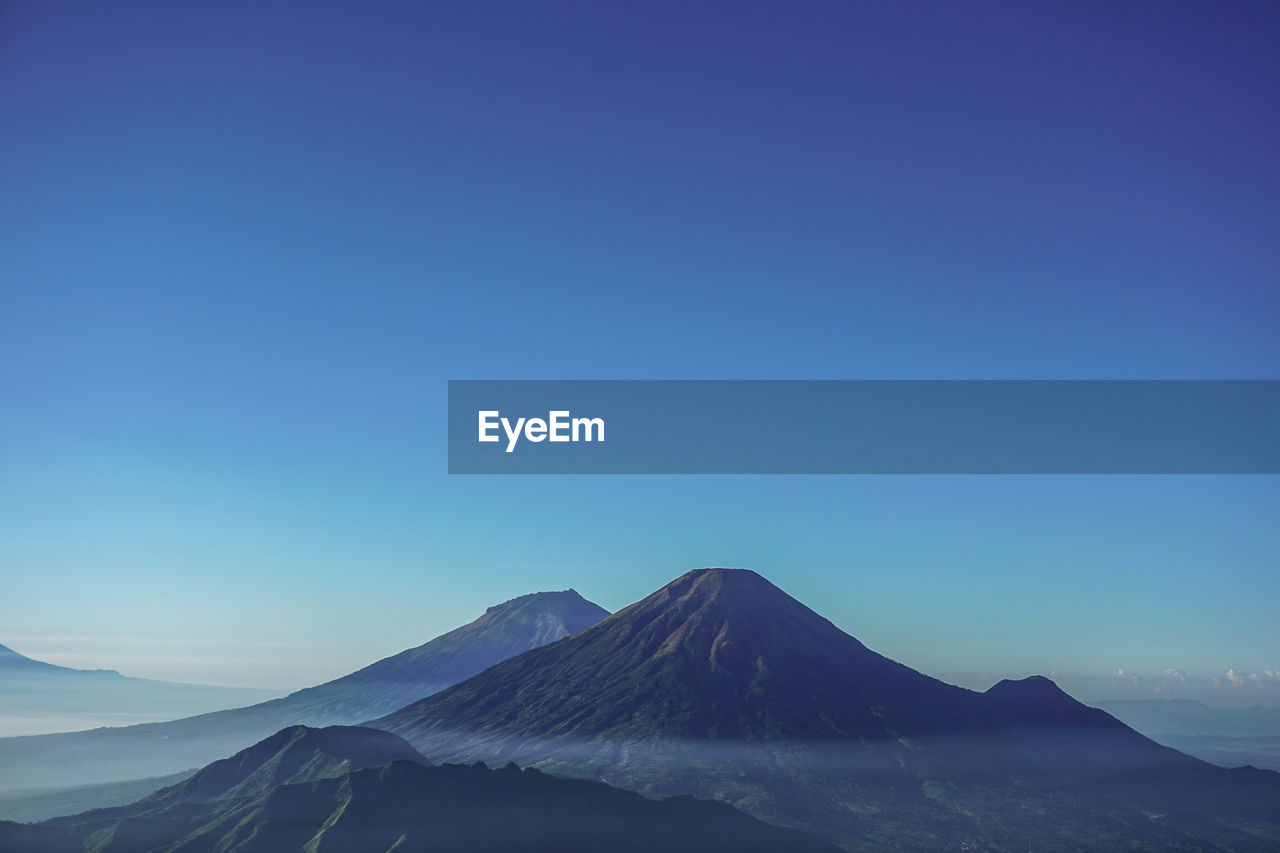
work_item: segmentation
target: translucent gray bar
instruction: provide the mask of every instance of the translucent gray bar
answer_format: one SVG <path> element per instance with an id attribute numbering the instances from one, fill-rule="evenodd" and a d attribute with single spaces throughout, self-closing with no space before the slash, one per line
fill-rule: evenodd
<path id="1" fill-rule="evenodd" d="M 532 381 L 464 380 L 449 382 L 449 472 L 460 474 L 1280 474 L 1280 381 L 950 381 L 706 380 Z M 480 441 L 480 412 L 498 412 L 487 417 L 494 441 Z"/>

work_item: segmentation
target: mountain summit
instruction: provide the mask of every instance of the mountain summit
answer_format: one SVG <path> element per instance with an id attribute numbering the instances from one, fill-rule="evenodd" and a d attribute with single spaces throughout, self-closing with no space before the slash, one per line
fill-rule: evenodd
<path id="1" fill-rule="evenodd" d="M 286 728 L 231 757 L 214 762 L 186 780 L 163 790 L 142 801 L 143 806 L 153 809 L 156 805 L 184 801 L 207 801 L 222 798 L 256 795 L 278 785 L 311 782 L 319 779 L 336 777 L 357 770 L 380 767 L 394 761 L 426 764 L 425 760 L 402 739 L 384 731 L 352 726 L 308 727 L 299 725 Z"/>
<path id="2" fill-rule="evenodd" d="M 408 706 L 378 722 L 425 748 L 441 746 L 433 732 L 490 734 L 496 731 L 513 738 L 675 738 L 738 741 L 857 739 L 899 742 L 906 738 L 1004 734 L 1042 726 L 1088 726 L 1121 738 L 1119 747 L 1152 748 L 1149 758 L 1164 761 L 1173 757 L 1101 711 L 1085 708 L 1043 677 L 1002 683 L 983 694 L 944 683 L 880 655 L 755 572 L 744 569 L 710 568 L 691 571 L 569 640 L 509 660 L 452 689 Z"/>
<path id="3" fill-rule="evenodd" d="M 1044 678 L 1008 681 L 980 694 L 933 679 L 873 651 L 751 570 L 715 568 L 691 571 L 580 634 L 507 660 L 466 681 L 369 724 L 400 734 L 432 761 L 515 761 L 559 773 L 586 776 L 654 795 L 684 793 L 724 800 L 766 820 L 815 832 L 842 843 L 944 848 L 958 837 L 986 844 L 1041 842 L 1053 847 L 1036 815 L 1049 808 L 1090 826 L 1097 837 L 1115 841 L 1141 822 L 1142 836 L 1179 844 L 1200 825 L 1183 817 L 1198 808 L 1185 791 L 1233 788 L 1210 767 L 1144 738 L 1104 712 L 1085 707 Z M 1259 800 L 1247 796 L 1226 810 L 1255 815 Z M 1165 815 L 1153 830 L 1143 808 Z M 1247 834 L 1229 834 L 1233 843 L 1248 842 Z M 1122 777 L 1129 788 L 1108 787 Z"/>
<path id="4" fill-rule="evenodd" d="M 548 736 L 617 734 L 754 740 L 805 737 L 881 737 L 909 732 L 949 730 L 975 720 L 979 696 L 933 679 L 875 653 L 752 570 L 713 568 L 691 571 L 565 643 L 508 661 L 440 696 L 411 705 L 382 722 L 410 740 L 437 725 L 449 727 L 461 719 L 487 730 L 494 720 L 512 734 Z"/>
<path id="5" fill-rule="evenodd" d="M 278 701 L 278 706 L 289 708 L 298 723 L 314 724 L 331 721 L 349 723 L 392 710 L 469 678 L 495 663 L 554 642 L 596 624 L 610 614 L 571 589 L 563 591 L 530 593 L 488 608 L 480 617 L 427 643 L 376 662 L 350 674 L 318 686 L 301 690 Z"/>

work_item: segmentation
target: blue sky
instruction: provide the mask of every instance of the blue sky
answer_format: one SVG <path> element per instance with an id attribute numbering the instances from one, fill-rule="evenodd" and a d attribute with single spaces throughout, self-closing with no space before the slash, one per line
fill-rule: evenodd
<path id="1" fill-rule="evenodd" d="M 0 642 L 65 663 L 185 680 L 298 688 L 427 639 L 518 593 L 571 586 L 612 610 L 697 565 L 751 565 L 877 649 L 934 674 L 1025 672 L 1259 672 L 1279 669 L 1280 485 L 1274 477 L 738 477 L 464 478 L 445 475 L 445 382 L 451 378 L 1280 378 L 1280 157 L 1278 9 L 1265 4 L 446 4 L 16 4 L 0 12 L 0 463 Z"/>

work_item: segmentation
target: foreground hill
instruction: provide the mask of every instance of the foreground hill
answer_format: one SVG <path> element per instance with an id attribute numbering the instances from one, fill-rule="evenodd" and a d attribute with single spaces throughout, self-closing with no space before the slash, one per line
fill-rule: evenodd
<path id="1" fill-rule="evenodd" d="M 680 798 L 659 802 L 598 783 L 559 779 L 512 766 L 495 771 L 479 766 L 429 767 L 407 743 L 390 733 L 357 727 L 292 728 L 282 731 L 232 757 L 210 765 L 186 781 L 129 806 L 97 811 L 30 826 L 0 823 L 0 853 L 146 853 L 150 851 L 236 851 L 242 853 L 413 851 L 654 851 L 658 853 L 713 851 L 832 853 L 832 847 L 796 832 L 763 824 L 723 804 Z"/>
<path id="2" fill-rule="evenodd" d="M 274 691 L 170 682 L 124 676 L 113 670 L 84 670 L 54 665 L 27 657 L 0 644 L 0 737 L 85 729 L 112 724 L 123 725 L 147 721 L 167 720 L 257 702 L 279 694 Z"/>
<path id="3" fill-rule="evenodd" d="M 1146 850 L 1191 843 L 1209 849 L 1263 850 L 1280 844 L 1280 775 L 1224 771 L 1154 743 L 1104 712 L 1081 705 L 1042 677 L 1002 682 L 983 694 L 948 685 L 877 654 L 752 571 L 711 569 L 691 572 L 588 630 L 553 646 L 531 651 L 372 723 L 401 735 L 434 761 L 532 762 L 549 771 L 589 777 L 652 794 L 688 793 L 724 800 L 764 819 L 813 831 L 847 845 L 942 849 L 968 845 L 998 849 L 1108 849 L 1119 844 Z"/>
<path id="4" fill-rule="evenodd" d="M 500 661 L 583 630 L 609 614 L 570 590 L 529 594 L 488 609 L 482 616 L 421 646 L 400 653 L 328 683 L 255 705 L 167 722 L 65 734 L 0 739 L 0 792 L 51 786 L 90 785 L 171 774 L 208 763 L 290 725 L 348 724 L 382 714 L 467 678 Z"/>

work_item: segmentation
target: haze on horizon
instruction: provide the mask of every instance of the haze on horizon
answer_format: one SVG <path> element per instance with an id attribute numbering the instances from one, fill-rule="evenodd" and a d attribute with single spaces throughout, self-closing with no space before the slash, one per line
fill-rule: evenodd
<path id="1" fill-rule="evenodd" d="M 1279 670 L 1280 480 L 1274 477 L 728 477 L 450 478 L 444 471 L 445 381 L 456 378 L 1278 378 L 1280 175 L 1278 9 L 1260 4 L 852 7 L 734 4 L 732 27 L 719 7 L 570 5 L 558 16 L 528 6 L 428 8 L 410 4 L 301 16 L 273 3 L 225 9 L 146 2 L 117 7 L 16 2 L 0 12 L 0 258 L 0 482 L 0 642 L 50 662 L 171 680 L 290 689 L 316 683 L 423 642 L 522 592 L 570 587 L 614 611 L 697 565 L 751 566 L 883 655 L 973 687 L 1006 674 L 1057 673 L 1066 679 L 1201 677 L 1223 703 Z"/>
<path id="2" fill-rule="evenodd" d="M 358 657 L 362 647 L 358 644 L 345 645 L 336 638 L 327 644 L 268 644 L 259 648 L 249 641 L 190 643 L 172 637 L 150 642 L 145 638 L 43 637 L 37 635 L 20 638 L 41 648 L 67 649 L 34 655 L 38 660 L 79 669 L 115 669 L 101 664 L 85 665 L 85 661 L 125 660 L 147 671 L 159 673 L 224 673 L 226 678 L 239 677 L 243 682 L 224 686 L 265 688 L 280 694 L 331 680 L 403 649 L 369 651 L 366 657 Z M 1191 699 L 1222 707 L 1280 706 L 1280 671 L 1244 672 L 1232 669 L 1224 673 L 1191 673 L 1173 668 L 1151 674 L 1119 669 L 1110 673 L 1061 671 L 1051 668 L 1039 670 L 971 670 L 934 671 L 915 666 L 934 677 L 980 692 L 1001 680 L 1046 674 L 1079 699 L 1090 701 L 1145 699 Z M 285 662 L 292 663 L 288 682 L 271 681 Z M 459 622 L 423 639 L 422 643 L 471 620 L 461 616 Z M 302 656 L 320 649 L 330 652 L 322 662 Z M 175 649 L 185 649 L 186 655 L 174 654 Z M 99 724 L 111 724 L 110 718 L 104 718 Z M 857 634 L 846 627 L 846 633 Z"/>

